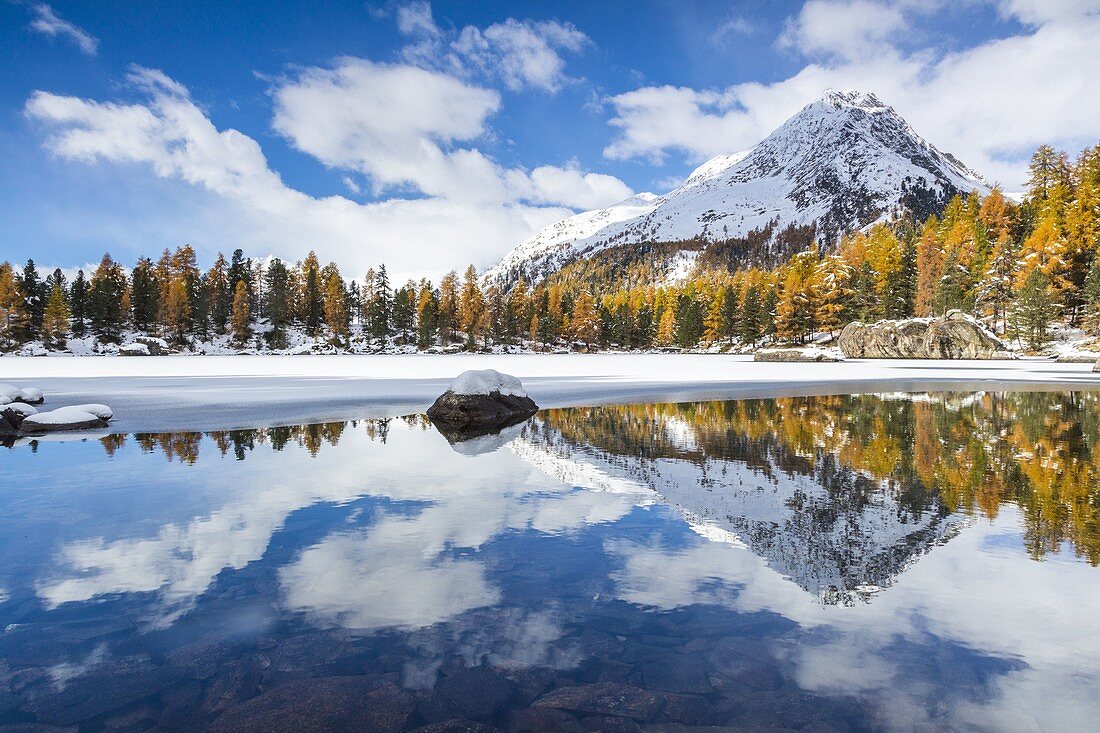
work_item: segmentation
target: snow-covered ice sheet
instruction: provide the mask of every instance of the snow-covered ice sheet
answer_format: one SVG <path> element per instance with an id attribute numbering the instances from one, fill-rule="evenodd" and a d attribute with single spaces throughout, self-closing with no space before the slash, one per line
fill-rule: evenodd
<path id="1" fill-rule="evenodd" d="M 168 356 L 137 359 L 121 357 L 50 359 L 27 357 L 0 357 L 0 381 L 35 384 L 45 391 L 48 408 L 85 403 L 107 403 L 114 408 L 113 428 L 121 432 L 226 429 L 420 413 L 464 370 L 492 368 L 519 377 L 530 396 L 543 408 L 610 403 L 659 402 L 838 393 L 923 391 L 950 388 L 964 390 L 1027 389 L 1100 389 L 1100 374 L 1094 374 L 1089 364 L 1055 363 L 1043 360 L 993 361 L 935 361 L 853 360 L 837 363 L 754 363 L 751 356 L 665 354 L 457 355 L 285 356 Z"/>

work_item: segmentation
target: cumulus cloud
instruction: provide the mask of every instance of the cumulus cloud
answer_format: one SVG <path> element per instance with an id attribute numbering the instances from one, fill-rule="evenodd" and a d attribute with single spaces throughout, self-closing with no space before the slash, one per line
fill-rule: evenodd
<path id="1" fill-rule="evenodd" d="M 887 5 L 871 0 L 811 0 L 805 3 L 797 16 L 789 20 L 777 43 L 782 48 L 793 48 L 805 54 L 833 54 L 846 58 L 873 55 L 881 43 L 907 27 L 906 17 L 899 5 Z"/>
<path id="2" fill-rule="evenodd" d="M 76 25 L 59 17 L 48 4 L 37 4 L 32 7 L 32 11 L 35 16 L 30 25 L 31 29 L 54 38 L 64 38 L 74 43 L 86 55 L 95 56 L 98 50 L 99 40 Z"/>
<path id="3" fill-rule="evenodd" d="M 413 41 L 403 51 L 403 56 L 408 62 L 465 76 L 472 76 L 501 81 L 511 92 L 529 88 L 554 93 L 571 79 L 565 73 L 566 62 L 563 53 L 579 53 L 592 41 L 572 24 L 554 20 L 542 21 L 507 19 L 484 28 L 468 25 L 457 31 L 441 29 L 434 20 L 430 4 L 426 2 L 414 2 L 398 8 L 396 19 L 398 30 Z"/>
<path id="4" fill-rule="evenodd" d="M 722 45 L 739 36 L 743 36 L 751 34 L 756 30 L 753 24 L 745 18 L 740 16 L 736 16 L 729 19 L 719 25 L 711 34 L 708 39 L 711 44 L 718 45 Z"/>
<path id="5" fill-rule="evenodd" d="M 1073 149 L 1095 142 L 1095 121 L 1100 115 L 1100 78 L 1091 72 L 1100 25 L 1096 2 L 1043 3 L 1007 0 L 998 5 L 1001 12 L 1034 25 L 1026 31 L 949 53 L 905 52 L 890 43 L 891 33 L 901 28 L 897 7 L 869 2 L 864 14 L 879 21 L 855 26 L 876 50 L 872 58 L 864 56 L 833 35 L 833 18 L 821 13 L 824 3 L 814 0 L 790 23 L 782 37 L 803 53 L 824 58 L 775 83 L 744 83 L 716 91 L 667 86 L 645 87 L 611 97 L 617 134 L 604 151 L 609 159 L 641 158 L 659 162 L 673 151 L 693 161 L 750 147 L 828 87 L 870 90 L 897 109 L 923 136 L 995 181 L 1015 189 L 1025 180 L 1026 160 L 1036 145 L 1050 143 Z M 836 8 L 851 8 L 855 3 L 841 2 Z"/>
<path id="6" fill-rule="evenodd" d="M 296 77 L 285 79 L 272 91 L 275 101 L 274 127 L 298 149 L 335 168 L 356 170 L 370 177 L 380 192 L 390 187 L 408 187 L 425 195 L 475 203 L 504 203 L 522 201 L 534 204 L 589 208 L 615 203 L 632 194 L 630 187 L 611 176 L 583 172 L 575 162 L 566 167 L 541 166 L 530 172 L 502 167 L 478 149 L 457 144 L 473 142 L 489 133 L 487 119 L 501 107 L 498 92 L 470 84 L 444 73 L 407 65 L 387 65 L 346 57 L 329 69 L 313 67 L 301 71 Z"/>
<path id="7" fill-rule="evenodd" d="M 564 24 L 554 21 L 520 21 L 510 18 L 501 23 L 494 24 L 482 31 L 472 25 L 465 28 L 451 47 L 470 63 L 475 65 L 484 73 L 498 73 L 507 88 L 516 91 L 528 86 L 550 92 L 556 92 L 567 78 L 564 72 L 565 61 L 558 51 L 579 52 L 588 41 L 588 37 L 570 24 Z"/>
<path id="8" fill-rule="evenodd" d="M 400 276 L 423 273 L 425 262 L 451 263 L 469 260 L 484 266 L 538 228 L 570 214 L 574 206 L 606 205 L 631 194 L 628 186 L 611 177 L 583 173 L 574 166 L 538 168 L 530 174 L 521 169 L 504 169 L 479 150 L 454 146 L 486 134 L 486 118 L 500 106 L 498 93 L 454 80 L 441 73 L 405 66 L 379 65 L 357 59 L 343 59 L 332 69 L 309 68 L 275 86 L 276 128 L 296 147 L 335 169 L 366 174 L 377 189 L 406 187 L 412 195 L 362 205 L 341 196 L 315 197 L 289 187 L 271 167 L 257 141 L 237 130 L 218 128 L 182 85 L 156 70 L 134 68 L 129 75 L 130 86 L 146 95 L 141 101 L 127 104 L 92 100 L 37 91 L 27 100 L 25 114 L 48 125 L 47 148 L 60 158 L 88 163 L 102 162 L 147 165 L 158 177 L 184 181 L 233 204 L 233 215 L 260 229 L 273 254 L 292 259 L 300 257 L 304 247 L 318 247 L 357 273 L 383 260 Z"/>

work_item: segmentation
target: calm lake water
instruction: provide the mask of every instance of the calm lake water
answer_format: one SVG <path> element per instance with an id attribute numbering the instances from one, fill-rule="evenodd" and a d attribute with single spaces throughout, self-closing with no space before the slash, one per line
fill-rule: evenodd
<path id="1" fill-rule="evenodd" d="M 198 730 L 657 731 L 793 729 L 812 732 L 878 730 L 1096 730 L 1100 704 L 1100 394 L 1043 392 L 862 395 L 548 410 L 503 434 L 452 445 L 421 417 L 208 433 L 121 435 L 18 444 L 0 452 L 0 730 Z"/>

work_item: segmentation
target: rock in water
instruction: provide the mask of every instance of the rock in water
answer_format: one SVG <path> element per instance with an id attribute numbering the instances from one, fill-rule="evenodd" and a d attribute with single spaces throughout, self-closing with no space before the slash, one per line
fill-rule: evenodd
<path id="1" fill-rule="evenodd" d="M 977 319 L 954 309 L 941 318 L 919 318 L 891 321 L 882 321 L 872 324 L 854 322 L 847 325 L 840 334 L 839 345 L 844 355 L 849 358 L 950 359 L 1011 359 L 1015 357 L 1006 344 Z"/>
<path id="2" fill-rule="evenodd" d="M 754 361 L 759 362 L 836 362 L 841 360 L 837 354 L 831 351 L 814 347 L 808 348 L 782 348 L 760 349 L 754 353 Z"/>
<path id="3" fill-rule="evenodd" d="M 1097 360 L 1093 367 L 1092 371 L 1095 372 L 1100 372 L 1100 360 Z"/>
<path id="4" fill-rule="evenodd" d="M 0 385 L 0 404 L 4 405 L 12 403 L 22 403 L 35 405 L 44 403 L 44 396 L 42 390 L 35 388 L 19 388 L 10 384 L 5 383 Z"/>
<path id="5" fill-rule="evenodd" d="M 28 404 L 20 402 L 13 402 L 0 407 L 0 416 L 15 429 L 19 429 L 25 418 L 38 412 L 36 408 Z"/>
<path id="6" fill-rule="evenodd" d="M 58 408 L 47 412 L 40 412 L 26 416 L 20 427 L 22 433 L 39 433 L 100 428 L 107 427 L 109 421 L 113 416 L 113 412 L 109 407 L 99 404 L 85 404 Z"/>
<path id="7" fill-rule="evenodd" d="M 539 408 L 525 392 L 518 378 L 488 369 L 466 371 L 452 382 L 449 389 L 428 409 L 427 415 L 445 435 L 482 433 L 512 425 L 534 414 Z"/>

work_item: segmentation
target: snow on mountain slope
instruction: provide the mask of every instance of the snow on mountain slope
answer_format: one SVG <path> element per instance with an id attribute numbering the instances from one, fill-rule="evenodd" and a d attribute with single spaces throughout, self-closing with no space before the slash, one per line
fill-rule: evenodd
<path id="1" fill-rule="evenodd" d="M 844 232 L 862 228 L 905 207 L 922 216 L 935 210 L 956 193 L 973 191 L 988 192 L 989 188 L 979 175 L 923 139 L 891 108 L 870 93 L 828 90 L 749 151 L 714 157 L 695 170 L 680 187 L 660 197 L 645 192 L 606 209 L 585 212 L 553 224 L 513 249 L 485 275 L 489 281 L 508 284 L 520 278 L 538 281 L 570 261 L 618 245 L 699 239 L 717 241 L 743 236 L 774 221 L 779 226 L 815 224 L 819 241 L 832 244 Z"/>

